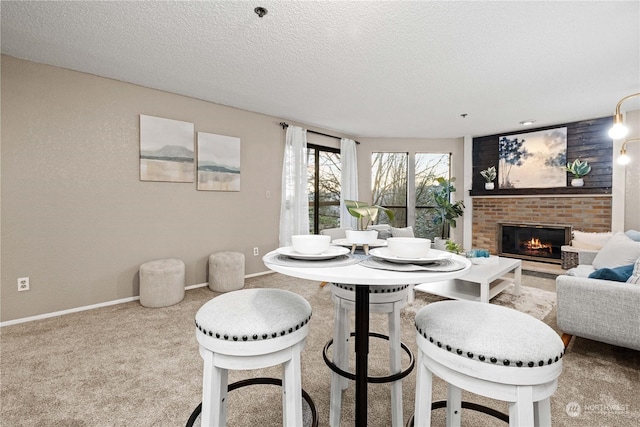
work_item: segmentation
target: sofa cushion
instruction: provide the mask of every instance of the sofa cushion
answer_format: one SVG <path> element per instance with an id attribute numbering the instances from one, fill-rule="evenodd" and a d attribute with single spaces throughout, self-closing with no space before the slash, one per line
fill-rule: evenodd
<path id="1" fill-rule="evenodd" d="M 369 230 L 377 230 L 378 232 L 378 239 L 386 240 L 387 238 L 392 237 L 391 230 L 391 226 L 388 224 L 380 224 L 378 225 L 370 225 L 366 228 Z"/>
<path id="2" fill-rule="evenodd" d="M 573 236 L 571 246 L 579 249 L 592 250 L 598 250 L 602 248 L 614 234 L 611 232 L 582 232 L 577 230 L 573 232 Z"/>
<path id="3" fill-rule="evenodd" d="M 634 268 L 634 263 L 629 265 L 612 268 L 603 268 L 596 270 L 590 274 L 589 274 L 588 278 L 607 280 L 622 282 L 626 282 L 631 276 Z"/>
<path id="4" fill-rule="evenodd" d="M 627 283 L 636 284 L 640 285 L 640 258 L 638 258 L 634 264 L 634 268 L 631 276 L 627 281 Z"/>
<path id="5" fill-rule="evenodd" d="M 392 237 L 415 237 L 413 231 L 412 226 L 407 226 L 409 227 L 401 228 L 396 228 L 392 227 L 391 230 Z"/>
<path id="6" fill-rule="evenodd" d="M 575 267 L 568 270 L 565 274 L 569 276 L 573 276 L 577 277 L 588 278 L 590 274 L 594 272 L 595 270 L 592 265 L 588 264 L 579 264 L 579 265 Z"/>
<path id="7" fill-rule="evenodd" d="M 595 257 L 592 264 L 595 269 L 620 267 L 634 263 L 640 256 L 640 242 L 635 242 L 623 232 L 618 232 L 611 237 Z"/>

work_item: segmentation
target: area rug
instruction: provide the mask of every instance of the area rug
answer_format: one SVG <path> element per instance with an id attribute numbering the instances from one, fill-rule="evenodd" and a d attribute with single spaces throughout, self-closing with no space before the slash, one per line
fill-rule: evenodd
<path id="1" fill-rule="evenodd" d="M 517 295 L 513 287 L 508 288 L 492 299 L 490 303 L 514 309 L 530 315 L 537 319 L 542 320 L 549 314 L 556 304 L 556 293 L 528 286 L 521 286 L 521 293 Z M 415 301 L 411 304 L 404 308 L 403 312 L 407 315 L 415 316 L 418 310 L 430 303 L 438 301 L 446 300 L 446 298 L 433 295 L 420 291 L 416 291 Z"/>

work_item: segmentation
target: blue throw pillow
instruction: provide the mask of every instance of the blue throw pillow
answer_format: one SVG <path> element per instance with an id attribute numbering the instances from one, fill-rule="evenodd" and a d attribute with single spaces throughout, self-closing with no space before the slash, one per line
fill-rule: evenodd
<path id="1" fill-rule="evenodd" d="M 613 268 L 602 268 L 595 271 L 591 273 L 588 277 L 590 278 L 622 282 L 626 282 L 631 276 L 633 272 L 634 264 L 627 265 Z"/>
<path id="2" fill-rule="evenodd" d="M 628 236 L 628 237 L 635 241 L 640 242 L 640 231 L 633 230 L 629 230 L 624 233 Z"/>

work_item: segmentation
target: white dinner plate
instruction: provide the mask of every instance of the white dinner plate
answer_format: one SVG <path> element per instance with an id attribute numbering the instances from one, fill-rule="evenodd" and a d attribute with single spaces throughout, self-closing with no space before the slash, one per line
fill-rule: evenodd
<path id="1" fill-rule="evenodd" d="M 369 251 L 373 256 L 390 262 L 408 264 L 423 264 L 436 262 L 440 260 L 451 258 L 451 254 L 446 252 L 433 250 L 429 250 L 429 256 L 420 258 L 402 258 L 392 255 L 389 248 L 376 248 Z"/>
<path id="2" fill-rule="evenodd" d="M 353 244 L 349 242 L 346 238 L 341 238 L 343 239 L 336 239 L 332 241 L 332 244 L 342 246 L 352 247 Z M 369 244 L 369 247 L 382 247 L 387 245 L 387 244 L 386 240 L 380 239 L 376 239 L 375 241 Z M 362 246 L 362 244 L 358 243 L 357 246 Z"/>
<path id="3" fill-rule="evenodd" d="M 335 258 L 339 256 L 347 254 L 350 252 L 348 248 L 344 247 L 336 246 L 330 246 L 328 250 L 320 254 L 302 254 L 295 251 L 292 246 L 277 248 L 276 251 L 280 254 L 296 259 L 309 260 L 323 260 Z"/>

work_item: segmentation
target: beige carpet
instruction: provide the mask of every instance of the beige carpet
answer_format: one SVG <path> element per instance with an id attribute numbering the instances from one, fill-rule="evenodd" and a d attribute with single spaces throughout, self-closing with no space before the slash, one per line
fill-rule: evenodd
<path id="1" fill-rule="evenodd" d="M 1 426 L 183 426 L 200 401 L 202 365 L 195 340 L 193 318 L 200 306 L 216 295 L 205 287 L 187 292 L 185 300 L 171 307 L 156 309 L 143 308 L 136 302 L 1 328 L 0 421 Z M 568 349 L 558 390 L 552 398 L 552 415 L 556 426 L 637 426 L 640 419 L 640 353 L 575 337 Z M 333 316 L 329 288 L 319 288 L 318 283 L 271 274 L 246 280 L 246 287 L 278 287 L 298 292 L 310 302 L 314 310 L 309 338 L 303 356 L 303 386 L 315 400 L 322 426 L 328 425 L 329 371 L 322 359 L 321 349 L 332 334 Z M 275 386 L 257 386 L 231 392 L 229 406 L 229 426 L 276 426 L 281 424 L 280 396 Z M 507 291 L 493 299 L 492 303 L 509 306 L 534 315 L 555 328 L 555 301 L 554 280 L 523 275 L 523 294 L 516 296 Z M 369 385 L 369 426 L 389 426 L 389 385 Z M 419 307 L 440 298 L 419 292 L 414 304 L 405 308 L 402 316 L 403 340 L 415 352 L 412 317 Z M 383 374 L 387 362 L 386 347 L 378 340 L 372 340 L 371 357 L 371 374 Z M 415 371 L 403 380 L 405 421 L 409 418 L 413 410 Z M 501 426 L 506 424 L 472 411 L 465 411 L 462 423 L 466 426 Z M 353 386 L 344 393 L 343 425 L 353 425 Z M 256 375 L 278 377 L 280 369 L 272 368 L 259 371 L 231 372 L 230 382 Z M 464 393 L 463 398 L 505 411 L 507 404 Z M 386 317 L 372 314 L 371 330 L 386 332 Z M 433 397 L 440 399 L 445 396 L 445 384 L 437 380 Z M 444 425 L 444 409 L 434 412 L 433 425 Z"/>

